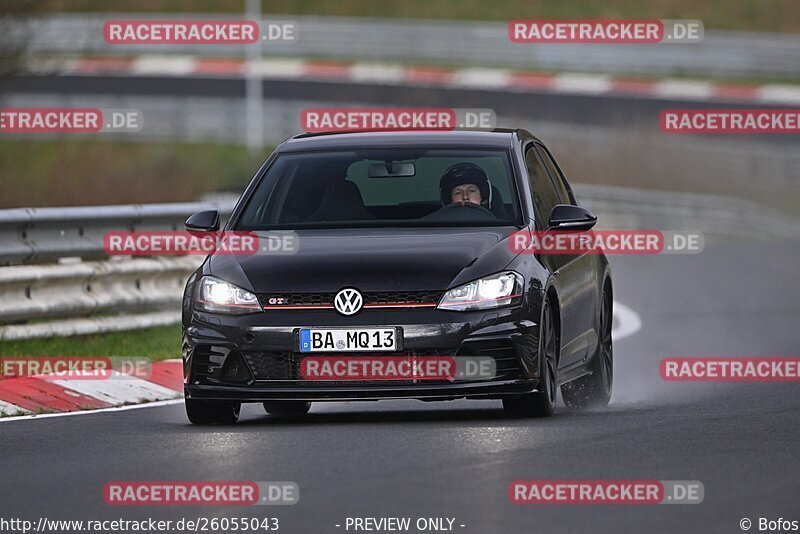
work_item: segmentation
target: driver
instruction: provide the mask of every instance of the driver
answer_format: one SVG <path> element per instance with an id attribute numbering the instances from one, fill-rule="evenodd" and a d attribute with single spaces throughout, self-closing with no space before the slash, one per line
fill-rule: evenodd
<path id="1" fill-rule="evenodd" d="M 488 209 L 491 201 L 491 187 L 487 176 L 484 170 L 474 163 L 463 162 L 452 165 L 445 171 L 440 180 L 440 191 L 442 204 L 446 206 L 453 203 L 459 203 L 463 205 L 467 202 L 480 205 Z"/>

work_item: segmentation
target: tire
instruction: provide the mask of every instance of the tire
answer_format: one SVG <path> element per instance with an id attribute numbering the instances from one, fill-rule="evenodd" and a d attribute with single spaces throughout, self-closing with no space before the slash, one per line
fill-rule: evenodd
<path id="1" fill-rule="evenodd" d="M 539 344 L 540 385 L 535 392 L 503 398 L 504 411 L 508 417 L 518 418 L 550 417 L 555 411 L 557 388 L 556 384 L 557 375 L 558 344 L 552 312 L 549 300 L 545 300 L 543 305 Z"/>
<path id="2" fill-rule="evenodd" d="M 612 394 L 613 384 L 613 344 L 611 336 L 613 311 L 609 288 L 605 285 L 601 299 L 601 307 L 598 330 L 599 334 L 598 346 L 591 366 L 592 373 L 565 384 L 561 387 L 562 397 L 568 407 L 577 409 L 606 406 L 609 402 Z"/>
<path id="3" fill-rule="evenodd" d="M 190 422 L 197 425 L 230 424 L 236 423 L 240 414 L 241 403 L 235 402 L 211 401 L 185 399 L 185 405 L 187 416 Z"/>
<path id="4" fill-rule="evenodd" d="M 305 401 L 267 401 L 263 403 L 265 411 L 272 416 L 281 417 L 301 417 L 306 415 L 309 411 L 311 406 L 311 402 Z"/>

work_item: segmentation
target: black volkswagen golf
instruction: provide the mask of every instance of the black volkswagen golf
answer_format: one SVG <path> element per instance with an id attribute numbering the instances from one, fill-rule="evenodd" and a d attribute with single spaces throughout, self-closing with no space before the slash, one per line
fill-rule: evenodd
<path id="1" fill-rule="evenodd" d="M 211 254 L 187 282 L 183 303 L 183 351 L 186 411 L 192 424 L 235 423 L 242 402 L 260 402 L 271 415 L 302 416 L 314 401 L 399 399 L 408 398 L 423 400 L 501 399 L 509 417 L 551 416 L 559 386 L 565 405 L 576 408 L 608 404 L 612 388 L 612 283 L 608 261 L 602 253 L 574 254 L 525 253 L 512 246 L 512 238 L 521 232 L 589 231 L 597 218 L 579 205 L 558 164 L 543 143 L 524 130 L 432 132 L 373 132 L 299 135 L 282 143 L 266 160 L 241 197 L 223 230 L 263 237 L 292 234 L 295 253 Z M 191 232 L 219 232 L 219 212 L 209 211 L 192 215 L 185 224 Z"/>

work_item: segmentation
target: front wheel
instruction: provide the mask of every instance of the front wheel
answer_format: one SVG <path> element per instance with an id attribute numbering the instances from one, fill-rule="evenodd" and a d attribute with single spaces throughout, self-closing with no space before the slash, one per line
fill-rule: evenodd
<path id="1" fill-rule="evenodd" d="M 565 384 L 561 387 L 562 397 L 567 406 L 573 408 L 602 407 L 607 405 L 611 398 L 613 383 L 613 346 L 611 333 L 613 312 L 611 299 L 608 290 L 604 289 L 602 293 L 600 315 L 598 328 L 599 336 L 598 347 L 592 362 L 592 373 Z"/>
<path id="2" fill-rule="evenodd" d="M 549 417 L 554 414 L 556 404 L 557 382 L 556 374 L 558 345 L 552 313 L 553 313 L 548 300 L 544 300 L 540 330 L 539 350 L 540 382 L 536 392 L 508 397 L 503 399 L 503 407 L 507 416 L 517 418 Z"/>
<path id="3" fill-rule="evenodd" d="M 198 425 L 225 424 L 233 424 L 237 422 L 240 414 L 241 403 L 236 402 L 214 401 L 210 401 L 190 399 L 185 399 L 185 407 L 187 416 L 191 423 Z"/>

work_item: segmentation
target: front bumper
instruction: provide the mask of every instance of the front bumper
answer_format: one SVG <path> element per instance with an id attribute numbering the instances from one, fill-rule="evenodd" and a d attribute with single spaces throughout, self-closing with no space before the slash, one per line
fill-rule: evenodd
<path id="1" fill-rule="evenodd" d="M 466 313 L 432 310 L 365 311 L 353 317 L 343 317 L 333 312 L 303 311 L 233 316 L 194 311 L 184 329 L 183 360 L 186 398 L 250 402 L 269 400 L 367 400 L 407 398 L 427 400 L 442 400 L 460 398 L 494 398 L 533 391 L 538 385 L 538 325 L 526 318 L 519 307 L 492 311 Z M 301 359 L 309 354 L 298 352 L 296 331 L 303 327 L 334 327 L 399 326 L 403 331 L 402 350 L 394 353 L 375 353 L 370 356 L 403 356 L 421 359 L 431 356 L 476 357 L 493 358 L 497 372 L 490 378 L 443 381 L 308 381 L 301 378 L 298 371 Z"/>
<path id="2" fill-rule="evenodd" d="M 440 400 L 451 400 L 459 398 L 480 399 L 496 399 L 511 394 L 519 394 L 534 391 L 538 385 L 538 379 L 500 381 L 447 384 L 380 384 L 360 385 L 345 384 L 308 386 L 301 384 L 288 386 L 270 385 L 265 387 L 258 384 L 248 387 L 232 386 L 186 385 L 186 398 L 208 400 L 220 400 L 246 402 L 260 402 L 268 400 L 335 401 L 352 401 L 399 399 Z"/>

